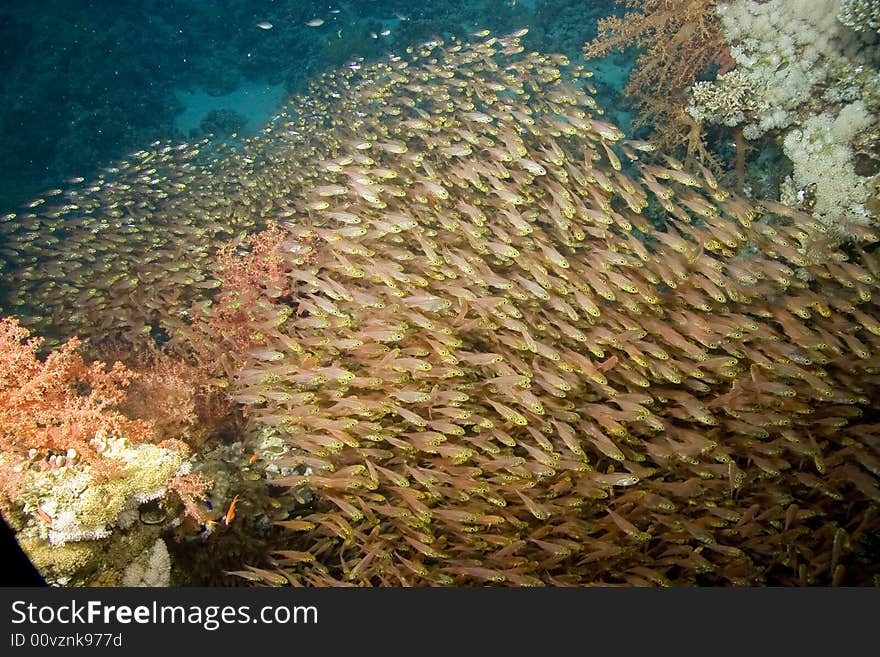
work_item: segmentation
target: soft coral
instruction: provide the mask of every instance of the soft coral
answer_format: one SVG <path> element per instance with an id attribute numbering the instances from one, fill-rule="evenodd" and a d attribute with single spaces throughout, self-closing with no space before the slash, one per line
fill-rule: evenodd
<path id="1" fill-rule="evenodd" d="M 43 339 L 29 337 L 29 332 L 13 318 L 0 319 L 0 452 L 13 460 L 26 458 L 32 449 L 44 456 L 73 449 L 78 457 L 92 465 L 96 474 L 106 476 L 113 472 L 114 464 L 100 454 L 90 442 L 99 433 L 122 436 L 134 442 L 148 440 L 153 434 L 151 422 L 128 419 L 114 408 L 125 399 L 125 388 L 136 375 L 118 362 L 108 369 L 103 362 L 87 364 L 79 353 L 80 341 L 74 337 L 41 361 L 37 355 Z M 0 476 L 0 487 L 10 493 L 11 473 Z"/>
<path id="2" fill-rule="evenodd" d="M 682 109 L 687 106 L 689 88 L 703 75 L 712 69 L 727 70 L 731 64 L 729 51 L 716 10 L 717 0 L 616 0 L 630 11 L 624 17 L 610 16 L 599 21 L 599 36 L 585 45 L 584 51 L 587 58 L 599 57 L 632 45 L 642 49 L 625 90 L 639 113 L 637 124 L 653 126 L 660 151 L 670 152 L 680 141 L 680 135 L 692 133 Z M 709 159 L 707 151 L 702 147 L 695 153 L 690 146 L 689 151 L 701 160 Z"/>

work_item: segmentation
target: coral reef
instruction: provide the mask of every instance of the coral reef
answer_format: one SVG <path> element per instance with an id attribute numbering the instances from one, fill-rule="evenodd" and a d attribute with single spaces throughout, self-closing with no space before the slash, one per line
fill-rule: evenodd
<path id="1" fill-rule="evenodd" d="M 28 463 L 22 471 L 15 497 L 2 502 L 4 516 L 16 530 L 18 539 L 48 582 L 63 585 L 99 584 L 104 585 L 120 585 L 124 571 L 149 543 L 156 541 L 161 534 L 180 523 L 184 512 L 204 515 L 192 498 L 203 496 L 208 480 L 190 473 L 191 464 L 185 452 L 149 444 L 128 445 L 123 439 L 109 440 L 105 437 L 106 457 L 119 464 L 115 476 L 105 480 L 97 479 L 91 468 L 70 459 L 63 464 L 40 468 L 38 463 Z M 4 470 L 15 467 L 5 453 L 0 456 L 0 465 Z M 172 497 L 167 494 L 174 489 L 179 495 Z"/>
<path id="2" fill-rule="evenodd" d="M 869 226 L 874 224 L 865 205 L 868 195 L 865 178 L 855 173 L 853 152 L 850 146 L 854 139 L 876 123 L 877 117 L 868 113 L 862 101 L 855 101 L 840 109 L 836 116 L 826 113 L 811 116 L 799 126 L 788 131 L 783 140 L 784 151 L 794 165 L 793 173 L 783 184 L 782 201 L 793 207 L 804 207 L 827 226 L 830 232 L 841 242 L 856 236 L 854 226 Z"/>
<path id="3" fill-rule="evenodd" d="M 705 123 L 737 128 L 745 140 L 756 140 L 766 135 L 777 136 L 793 166 L 793 174 L 783 183 L 782 200 L 792 206 L 807 209 L 841 240 L 857 239 L 861 227 L 874 221 L 864 203 L 868 197 L 867 178 L 856 174 L 853 145 L 857 137 L 870 131 L 877 124 L 880 50 L 872 37 L 854 32 L 838 22 L 838 0 L 805 3 L 799 0 L 774 0 L 762 3 L 745 0 L 719 4 L 718 9 L 737 69 L 693 86 L 689 114 Z"/>
<path id="4" fill-rule="evenodd" d="M 246 444 L 241 441 L 212 442 L 193 459 L 193 471 L 211 478 L 213 483 L 206 502 L 213 508 L 213 520 L 209 520 L 201 527 L 192 527 L 184 523 L 165 537 L 171 560 L 174 585 L 223 586 L 241 586 L 251 581 L 241 576 L 251 564 L 264 564 L 268 550 L 289 549 L 295 536 L 273 523 L 299 516 L 313 504 L 313 492 L 305 485 L 290 490 L 266 486 L 267 478 L 303 473 L 304 469 L 279 467 L 271 460 L 289 449 L 278 436 L 271 436 L 265 428 L 253 427 Z M 233 500 L 237 500 L 232 518 L 228 524 L 225 520 Z"/>
<path id="5" fill-rule="evenodd" d="M 731 94 L 744 85 L 752 90 L 747 106 L 741 107 L 745 115 L 744 132 L 746 139 L 756 139 L 766 132 L 783 130 L 822 107 L 822 103 L 852 101 L 862 97 L 870 86 L 876 86 L 877 48 L 841 25 L 837 19 L 838 0 L 823 0 L 805 3 L 801 0 L 773 0 L 761 3 L 750 0 L 737 0 L 718 4 L 718 11 L 737 71 L 737 77 L 726 79 L 722 76 L 714 84 L 725 88 L 734 83 Z M 874 68 L 874 76 L 866 75 L 861 84 L 840 84 L 836 78 L 846 71 L 862 71 L 865 67 Z M 722 123 L 727 120 L 726 112 L 716 119 L 710 107 L 700 108 L 701 102 L 697 100 L 698 111 L 710 120 Z"/>
<path id="6" fill-rule="evenodd" d="M 724 190 L 707 167 L 690 169 L 650 142 L 628 138 L 602 116 L 590 91 L 591 72 L 561 56 L 525 51 L 523 30 L 502 38 L 480 32 L 472 45 L 437 38 L 382 61 L 327 74 L 298 96 L 260 136 L 199 153 L 160 145 L 119 166 L 119 177 L 41 199 L 26 214 L 3 223 L 23 296 L 31 290 L 36 322 L 88 328 L 68 305 L 98 299 L 84 314 L 107 321 L 93 329 L 91 344 L 99 348 L 104 333 L 122 332 L 131 343 L 161 339 L 169 353 L 184 356 L 242 407 L 252 433 L 247 444 L 217 456 L 238 466 L 217 479 L 215 517 L 198 539 L 244 557 L 237 572 L 243 581 L 266 585 L 876 584 L 880 426 L 873 406 L 880 368 L 877 235 L 866 229 L 858 249 L 825 249 L 828 227 L 808 214 L 766 201 L 772 224 L 747 200 Z M 111 246 L 118 255 L 95 278 L 66 268 Z M 128 580 L 164 571 L 162 549 L 150 535 L 139 544 L 151 557 Z M 229 542 L 247 529 L 270 550 L 258 564 Z M 64 247 L 33 238 L 64 229 Z M 115 208 L 139 220 L 99 221 Z M 56 196 L 77 207 L 47 208 Z M 137 294 L 118 281 L 138 279 Z M 144 263 L 142 244 L 155 247 Z M 236 235 L 225 248 L 213 242 Z"/>
<path id="7" fill-rule="evenodd" d="M 191 472 L 187 446 L 176 441 L 148 442 L 156 438 L 151 424 L 142 420 L 132 420 L 115 409 L 125 401 L 125 388 L 136 375 L 118 362 L 108 370 L 102 362 L 87 364 L 78 353 L 79 340 L 72 339 L 41 361 L 36 355 L 41 339 L 28 339 L 28 333 L 13 318 L 0 321 L 0 352 L 3 356 L 0 377 L 0 506 L 8 523 L 16 529 L 18 538 L 48 582 L 57 584 L 118 583 L 120 575 L 144 540 L 155 540 L 161 524 L 165 529 L 180 522 L 181 511 L 200 522 L 204 516 L 196 501 L 204 498 L 208 480 Z"/>

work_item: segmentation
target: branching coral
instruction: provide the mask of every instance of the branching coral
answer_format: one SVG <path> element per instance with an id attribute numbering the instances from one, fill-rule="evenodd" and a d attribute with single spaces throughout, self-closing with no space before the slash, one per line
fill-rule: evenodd
<path id="1" fill-rule="evenodd" d="M 267 299 L 287 301 L 288 290 L 284 268 L 287 259 L 292 258 L 297 262 L 303 262 L 311 249 L 308 237 L 297 243 L 290 242 L 288 233 L 272 222 L 267 229 L 221 247 L 214 269 L 221 295 L 228 301 L 216 309 L 209 303 L 193 307 L 187 314 L 191 321 L 186 323 L 167 321 L 167 325 L 174 328 L 172 345 L 179 345 L 181 351 L 193 354 L 202 372 L 209 372 L 220 378 L 215 380 L 225 389 L 238 373 L 232 358 L 233 354 L 251 353 L 254 360 L 258 362 L 270 359 L 275 355 L 264 348 L 266 332 L 288 320 L 291 311 L 282 305 L 276 316 L 266 318 Z"/>
<path id="2" fill-rule="evenodd" d="M 688 113 L 699 122 L 719 123 L 729 127 L 734 127 L 746 123 L 748 117 L 754 118 L 758 109 L 757 103 L 754 101 L 751 81 L 740 70 L 736 69 L 718 77 L 717 81 L 701 81 L 694 84 L 691 90 L 693 101 L 688 108 Z"/>
<path id="3" fill-rule="evenodd" d="M 152 422 L 129 419 L 117 409 L 125 403 L 126 389 L 137 375 L 117 361 L 109 370 L 102 362 L 87 364 L 79 352 L 80 342 L 73 338 L 42 360 L 36 356 L 43 340 L 32 337 L 14 318 L 0 320 L 0 504 L 6 517 L 18 530 L 19 538 L 49 581 L 56 583 L 92 582 L 97 564 L 105 558 L 110 545 L 118 544 L 112 533 L 119 527 L 128 531 L 137 519 L 139 505 L 164 498 L 170 489 L 178 495 L 186 513 L 201 522 L 205 514 L 196 501 L 204 499 L 209 482 L 204 476 L 189 473 L 188 446 L 175 440 L 150 445 L 156 438 Z M 129 534 L 128 546 L 137 543 Z M 122 557 L 122 567 L 131 560 Z M 120 566 L 115 563 L 106 570 Z"/>
<path id="4" fill-rule="evenodd" d="M 640 115 L 639 122 L 652 127 L 659 145 L 667 152 L 672 152 L 677 145 L 676 138 L 682 121 L 681 108 L 687 105 L 686 98 L 690 88 L 700 77 L 716 67 L 722 74 L 733 66 L 716 9 L 717 0 L 625 0 L 627 9 L 632 11 L 622 19 L 614 15 L 599 21 L 599 38 L 585 45 L 584 52 L 587 58 L 599 57 L 613 50 L 633 46 L 642 49 L 626 88 L 626 93 L 633 101 Z M 701 160 L 707 159 L 708 151 L 703 147 L 699 153 Z"/>
<path id="5" fill-rule="evenodd" d="M 198 452 L 209 440 L 222 436 L 235 435 L 238 429 L 233 403 L 209 368 L 199 367 L 148 342 L 140 351 L 117 349 L 117 356 L 125 358 L 138 377 L 130 385 L 125 401 L 119 405 L 119 410 L 131 418 L 148 418 L 153 424 L 153 441 L 176 440 L 186 444 L 184 451 Z"/>
<path id="6" fill-rule="evenodd" d="M 112 460 L 104 458 L 91 442 L 97 434 L 124 436 L 135 442 L 147 441 L 153 434 L 149 422 L 129 419 L 114 409 L 125 398 L 125 388 L 135 375 L 118 362 L 109 369 L 98 361 L 88 366 L 78 351 L 80 343 L 75 337 L 41 361 L 36 354 L 43 340 L 39 338 L 28 339 L 29 332 L 13 319 L 7 318 L 0 322 L 0 442 L 4 453 L 14 458 L 25 459 L 37 454 L 43 457 L 79 458 L 89 463 L 101 476 L 108 477 L 113 470 Z M 2 481 L 8 495 L 10 478 L 4 473 Z"/>

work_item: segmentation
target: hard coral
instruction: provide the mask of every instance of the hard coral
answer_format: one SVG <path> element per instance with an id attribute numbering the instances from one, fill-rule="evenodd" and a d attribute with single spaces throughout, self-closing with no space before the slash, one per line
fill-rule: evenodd
<path id="1" fill-rule="evenodd" d="M 720 76 L 716 81 L 700 81 L 694 84 L 691 90 L 693 101 L 687 111 L 697 121 L 704 123 L 717 123 L 730 127 L 736 127 L 746 122 L 748 117 L 753 117 L 758 108 L 752 97 L 753 89 L 749 79 L 740 70 L 736 69 Z"/>
<path id="2" fill-rule="evenodd" d="M 0 454 L 0 466 L 4 471 L 19 469 L 14 499 L 0 500 L 5 518 L 17 529 L 17 539 L 49 583 L 61 585 L 119 585 L 126 569 L 148 543 L 155 542 L 159 535 L 177 524 L 184 513 L 201 520 L 204 513 L 195 500 L 203 498 L 208 481 L 189 472 L 190 464 L 186 452 L 173 445 L 133 444 L 124 439 L 100 435 L 101 455 L 116 465 L 111 477 L 101 479 L 86 462 L 68 458 L 61 462 L 55 459 L 49 467 L 40 467 L 39 460 L 16 464 L 7 454 Z"/>

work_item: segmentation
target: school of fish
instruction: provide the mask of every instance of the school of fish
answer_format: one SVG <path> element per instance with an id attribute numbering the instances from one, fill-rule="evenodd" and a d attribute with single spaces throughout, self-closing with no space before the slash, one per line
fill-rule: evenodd
<path id="1" fill-rule="evenodd" d="M 809 216 L 773 203 L 758 204 L 723 190 L 708 169 L 692 171 L 602 119 L 588 70 L 564 57 L 524 51 L 521 31 L 501 38 L 480 32 L 473 43 L 435 40 L 383 61 L 324 75 L 257 136 L 238 147 L 152 145 L 92 184 L 78 179 L 0 221 L 0 257 L 10 263 L 15 281 L 3 307 L 46 333 L 122 336 L 132 344 L 164 335 L 173 347 L 217 369 L 255 426 L 283 438 L 288 450 L 270 460 L 282 473 L 267 484 L 280 490 L 309 486 L 316 503 L 300 516 L 276 520 L 291 533 L 290 549 L 275 552 L 248 578 L 274 585 L 654 585 L 859 584 L 878 582 L 880 427 L 874 403 L 880 379 L 880 323 L 875 296 L 880 274 L 879 236 L 864 228 L 851 245 L 821 250 L 825 228 Z M 227 289 L 215 255 L 233 237 L 244 258 L 249 234 L 274 226 L 273 273 L 247 291 Z"/>

